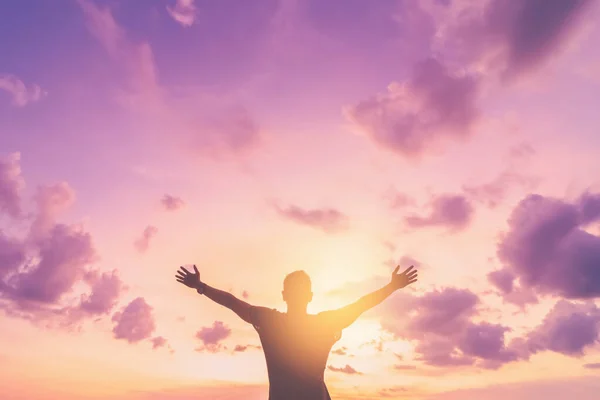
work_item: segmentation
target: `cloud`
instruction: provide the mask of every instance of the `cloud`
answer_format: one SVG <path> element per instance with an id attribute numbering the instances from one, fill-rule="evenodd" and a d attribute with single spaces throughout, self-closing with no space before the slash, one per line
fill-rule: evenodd
<path id="1" fill-rule="evenodd" d="M 505 281 L 502 294 L 507 295 L 511 293 L 510 289 L 520 288 L 536 295 L 549 295 L 563 297 L 569 299 L 584 299 L 600 297 L 600 238 L 583 230 L 585 226 L 600 219 L 600 195 L 585 193 L 572 203 L 554 198 L 533 194 L 522 199 L 512 212 L 508 221 L 509 230 L 502 236 L 497 248 L 498 257 L 504 266 L 501 272 L 493 273 L 496 280 L 501 273 L 506 281 L 514 276 L 512 287 Z"/>
<path id="2" fill-rule="evenodd" d="M 162 94 L 158 82 L 158 75 L 152 50 L 149 44 L 145 42 L 137 44 L 130 41 L 122 27 L 117 23 L 108 7 L 101 8 L 89 0 L 77 0 L 85 17 L 86 25 L 91 35 L 95 37 L 113 60 L 123 67 L 127 75 L 129 87 L 117 96 L 118 101 L 123 105 L 129 107 L 137 107 L 142 106 L 155 112 L 162 109 Z"/>
<path id="3" fill-rule="evenodd" d="M 19 107 L 23 107 L 30 103 L 37 102 L 47 95 L 46 91 L 42 90 L 40 86 L 34 84 L 29 87 L 26 86 L 24 82 L 13 75 L 3 74 L 0 77 L 0 90 L 3 90 L 9 93 L 12 97 L 12 104 Z"/>
<path id="4" fill-rule="evenodd" d="M 482 203 L 491 208 L 498 206 L 505 198 L 507 193 L 511 187 L 515 187 L 520 186 L 530 190 L 535 187 L 539 180 L 522 174 L 510 171 L 504 171 L 494 179 L 487 183 L 479 185 L 464 185 L 463 190 L 465 194 L 475 201 Z"/>
<path id="5" fill-rule="evenodd" d="M 214 321 L 213 325 L 209 327 L 202 327 L 196 334 L 196 338 L 200 339 L 204 346 L 197 350 L 203 350 L 207 350 L 211 352 L 215 352 L 220 350 L 221 346 L 220 342 L 231 335 L 231 329 L 225 325 L 222 321 Z"/>
<path id="6" fill-rule="evenodd" d="M 167 6 L 166 8 L 170 16 L 177 22 L 181 25 L 185 27 L 189 27 L 193 25 L 196 19 L 196 7 L 193 0 L 175 0 L 175 7 Z"/>
<path id="7" fill-rule="evenodd" d="M 423 155 L 442 140 L 447 138 L 462 139 L 468 136 L 479 115 L 479 111 L 476 104 L 480 79 L 473 75 L 451 73 L 441 62 L 434 58 L 429 58 L 416 65 L 411 78 L 404 82 L 390 84 L 386 93 L 376 95 L 344 110 L 345 117 L 377 144 L 403 157 L 416 159 Z"/>
<path id="8" fill-rule="evenodd" d="M 163 347 L 167 344 L 167 340 L 163 337 L 162 336 L 158 336 L 151 339 L 152 344 L 152 348 L 155 349 L 162 347 Z"/>
<path id="9" fill-rule="evenodd" d="M 34 261 L 30 262 L 25 268 L 9 277 L 6 293 L 14 302 L 21 303 L 29 302 L 45 304 L 56 304 L 63 296 L 71 291 L 76 282 L 83 278 L 86 267 L 97 260 L 97 255 L 93 245 L 91 235 L 79 227 L 60 224 L 54 226 L 47 236 L 37 242 L 37 253 Z"/>
<path id="10" fill-rule="evenodd" d="M 84 311 L 91 314 L 104 314 L 110 312 L 116 304 L 122 292 L 125 288 L 116 270 L 114 270 L 110 273 L 103 273 L 102 275 L 94 274 L 89 274 L 87 279 L 91 285 L 92 290 L 90 296 L 82 296 L 80 308 Z"/>
<path id="11" fill-rule="evenodd" d="M 446 227 L 452 230 L 461 230 L 467 227 L 471 221 L 474 213 L 474 208 L 465 196 L 445 194 L 434 197 L 430 204 L 432 209 L 428 216 L 411 215 L 404 218 L 405 224 L 412 228 L 421 228 L 431 226 L 437 226 Z"/>
<path id="12" fill-rule="evenodd" d="M 260 125 L 245 107 L 239 106 L 233 107 L 224 107 L 220 110 L 214 110 L 211 115 L 207 115 L 199 122 L 195 126 L 194 130 L 190 136 L 190 144 L 191 148 L 200 153 L 208 154 L 213 157 L 218 157 L 227 152 L 241 153 L 254 148 L 260 143 L 262 135 Z"/>
<path id="13" fill-rule="evenodd" d="M 587 363 L 589 364 L 584 364 L 583 367 L 587 369 L 600 369 L 600 363 Z"/>
<path id="14" fill-rule="evenodd" d="M 123 339 L 130 343 L 136 343 L 142 340 L 149 338 L 155 330 L 155 323 L 152 311 L 152 307 L 147 304 L 144 298 L 139 297 L 131 301 L 126 307 L 124 307 L 121 311 L 114 314 L 111 321 L 115 322 L 113 329 L 113 334 L 116 339 Z"/>
<path id="15" fill-rule="evenodd" d="M 319 229 L 327 233 L 336 233 L 348 229 L 349 225 L 349 218 L 341 212 L 332 208 L 310 209 L 304 209 L 294 205 L 291 205 L 286 208 L 282 208 L 276 205 L 274 207 L 277 213 L 282 217 L 297 223 Z"/>
<path id="16" fill-rule="evenodd" d="M 234 354 L 236 352 L 244 352 L 251 349 L 262 349 L 262 347 L 261 346 L 253 345 L 236 345 L 233 350 Z"/>
<path id="17" fill-rule="evenodd" d="M 471 319 L 479 315 L 478 307 L 480 303 L 479 297 L 467 289 L 445 288 L 426 293 L 419 297 L 407 295 L 401 301 L 395 298 L 387 307 L 381 323 L 382 328 L 401 339 L 416 341 L 415 351 L 417 355 L 416 359 L 428 365 L 450 367 L 477 365 L 483 368 L 496 369 L 504 363 L 519 359 L 520 354 L 505 344 L 504 335 L 509 329 L 503 326 L 485 322 L 475 323 Z"/>
<path id="18" fill-rule="evenodd" d="M 347 355 L 347 351 L 348 349 L 344 346 L 341 347 L 336 349 L 332 351 L 333 354 L 340 355 Z"/>
<path id="19" fill-rule="evenodd" d="M 534 0 L 523 2 L 516 2 L 501 0 L 469 3 L 455 2 L 449 11 L 447 20 L 439 24 L 437 38 L 437 50 L 443 53 L 445 49 L 451 49 L 455 55 L 459 55 L 465 63 L 472 64 L 497 73 L 504 78 L 511 78 L 533 71 L 548 61 L 555 54 L 561 50 L 572 37 L 587 5 L 593 2 L 586 0 L 560 1 Z"/>
<path id="20" fill-rule="evenodd" d="M 407 370 L 415 370 L 417 366 L 413 365 L 398 364 L 394 364 L 393 368 L 396 370 L 404 371 Z"/>
<path id="21" fill-rule="evenodd" d="M 540 325 L 527 335 L 526 349 L 531 355 L 541 351 L 548 350 L 570 356 L 579 357 L 583 356 L 585 349 L 598 343 L 600 330 L 600 310 L 592 303 L 584 304 L 560 300 L 546 316 Z"/>
<path id="22" fill-rule="evenodd" d="M 8 274 L 17 270 L 26 260 L 26 249 L 23 243 L 7 236 L 0 230 L 0 295 L 2 292 L 3 284 L 3 280 Z"/>
<path id="23" fill-rule="evenodd" d="M 174 211 L 179 209 L 185 206 L 185 202 L 179 197 L 177 197 L 167 194 L 165 194 L 161 200 L 161 205 L 168 211 Z"/>
<path id="24" fill-rule="evenodd" d="M 52 185 L 46 185 L 38 187 L 37 191 L 34 198 L 37 208 L 37 214 L 31 226 L 30 231 L 31 238 L 34 240 L 47 234 L 50 229 L 55 225 L 57 217 L 62 213 L 69 209 L 75 202 L 76 196 L 74 191 L 67 182 L 60 182 Z"/>
<path id="25" fill-rule="evenodd" d="M 242 293 L 242 298 L 247 299 L 248 299 L 249 295 L 249 294 L 245 289 Z"/>
<path id="26" fill-rule="evenodd" d="M 327 368 L 332 371 L 352 375 L 358 374 L 356 375 L 362 375 L 362 373 L 358 371 L 351 366 L 347 364 L 343 367 L 335 367 L 331 365 L 330 364 Z"/>
<path id="27" fill-rule="evenodd" d="M 0 158 L 0 213 L 5 213 L 14 218 L 20 218 L 22 211 L 21 207 L 22 197 L 22 192 L 25 186 L 25 182 L 22 176 L 20 164 L 20 153 L 16 152 L 4 157 Z"/>
<path id="28" fill-rule="evenodd" d="M 155 226 L 149 225 L 144 230 L 141 238 L 137 239 L 134 243 L 134 245 L 138 252 L 143 253 L 147 251 L 149 247 L 151 239 L 158 233 L 158 229 Z"/>

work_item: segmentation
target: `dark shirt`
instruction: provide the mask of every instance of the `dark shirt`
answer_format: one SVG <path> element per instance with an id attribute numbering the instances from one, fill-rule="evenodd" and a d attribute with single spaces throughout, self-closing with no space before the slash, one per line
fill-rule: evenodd
<path id="1" fill-rule="evenodd" d="M 265 356 L 269 379 L 269 400 L 331 400 L 324 379 L 324 373 L 328 357 L 332 346 L 341 336 L 341 330 L 332 323 L 332 319 L 322 314 L 313 315 L 309 314 L 292 318 L 288 314 L 264 307 L 254 307 L 252 311 L 252 322 L 259 335 Z"/>

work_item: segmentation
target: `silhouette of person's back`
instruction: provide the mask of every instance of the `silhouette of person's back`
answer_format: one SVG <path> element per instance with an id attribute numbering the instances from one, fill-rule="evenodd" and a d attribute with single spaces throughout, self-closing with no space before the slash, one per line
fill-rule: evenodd
<path id="1" fill-rule="evenodd" d="M 183 267 L 176 275 L 177 281 L 197 290 L 219 304 L 231 309 L 245 321 L 252 324 L 259 335 L 265 356 L 269 379 L 269 400 L 316 400 L 331 399 L 324 381 L 324 374 L 331 347 L 341 336 L 342 330 L 352 324 L 362 313 L 378 304 L 396 290 L 416 281 L 417 275 L 412 266 L 399 275 L 397 266 L 392 275 L 391 282 L 382 288 L 361 298 L 354 303 L 340 309 L 327 311 L 314 315 L 306 313 L 307 305 L 312 299 L 311 283 L 310 278 L 304 271 L 296 271 L 286 276 L 284 283 L 283 298 L 287 305 L 287 313 L 264 307 L 253 306 L 237 298 L 230 293 L 213 288 L 200 281 L 199 273 L 195 265 L 193 274 Z"/>

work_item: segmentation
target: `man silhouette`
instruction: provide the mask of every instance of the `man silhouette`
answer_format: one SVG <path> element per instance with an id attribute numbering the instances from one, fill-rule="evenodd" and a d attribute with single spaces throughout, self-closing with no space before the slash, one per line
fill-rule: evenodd
<path id="1" fill-rule="evenodd" d="M 253 325 L 259 335 L 265 356 L 269 380 L 269 400 L 320 400 L 331 399 L 324 381 L 324 373 L 328 357 L 333 344 L 341 337 L 342 330 L 352 324 L 361 314 L 380 303 L 395 291 L 417 281 L 417 272 L 412 266 L 398 274 L 399 266 L 393 271 L 390 282 L 386 286 L 363 297 L 351 304 L 339 309 L 321 312 L 315 315 L 307 313 L 307 306 L 313 296 L 310 277 L 303 271 L 295 271 L 285 277 L 282 294 L 287 306 L 287 312 L 283 313 L 273 309 L 251 305 L 229 293 L 214 288 L 201 281 L 199 272 L 194 264 L 194 274 L 182 266 L 177 272 L 176 280 L 235 312 L 241 319 Z"/>

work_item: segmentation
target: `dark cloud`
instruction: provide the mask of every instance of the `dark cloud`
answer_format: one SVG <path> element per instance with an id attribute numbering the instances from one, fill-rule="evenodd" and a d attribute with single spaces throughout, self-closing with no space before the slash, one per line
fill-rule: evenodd
<path id="1" fill-rule="evenodd" d="M 421 228 L 431 226 L 439 226 L 448 228 L 452 230 L 460 230 L 466 228 L 471 221 L 474 214 L 474 208 L 466 197 L 459 195 L 439 195 L 430 202 L 431 210 L 429 214 L 425 216 L 412 215 L 404 218 L 405 224 L 412 228 Z"/>
<path id="2" fill-rule="evenodd" d="M 179 197 L 177 197 L 167 194 L 165 194 L 161 200 L 161 205 L 168 211 L 174 211 L 179 209 L 185 206 L 185 202 Z"/>
<path id="3" fill-rule="evenodd" d="M 438 144 L 443 139 L 451 138 L 460 139 L 469 136 L 472 127 L 478 118 L 479 112 L 476 102 L 479 88 L 479 80 L 476 76 L 453 73 L 435 58 L 429 58 L 416 65 L 411 78 L 403 83 L 394 83 L 389 86 L 387 92 L 367 99 L 345 110 L 347 118 L 379 145 L 403 157 L 417 158 Z"/>
<path id="4" fill-rule="evenodd" d="M 155 226 L 149 225 L 144 230 L 141 238 L 137 239 L 134 243 L 134 245 L 138 252 L 143 253 L 147 251 L 149 247 L 151 239 L 158 233 L 158 229 Z"/>
<path id="5" fill-rule="evenodd" d="M 198 350 L 206 350 L 212 352 L 218 351 L 222 348 L 220 342 L 225 339 L 231 335 L 231 329 L 225 325 L 222 321 L 214 321 L 213 325 L 209 327 L 203 327 L 196 333 L 196 337 L 202 341 L 203 347 Z"/>
<path id="6" fill-rule="evenodd" d="M 471 9 L 463 10 L 454 21 L 453 28 L 446 31 L 441 45 L 454 50 L 466 57 L 466 62 L 487 64 L 490 69 L 495 69 L 503 78 L 511 78 L 536 69 L 548 61 L 552 55 L 558 52 L 571 37 L 587 5 L 593 3 L 588 0 L 557 1 L 553 0 L 535 0 L 523 1 L 493 0 L 486 3 L 473 3 Z"/>
<path id="7" fill-rule="evenodd" d="M 5 213 L 14 218 L 19 218 L 22 212 L 21 205 L 22 200 L 21 196 L 25 183 L 21 173 L 20 160 L 20 153 L 12 153 L 7 156 L 0 158 L 0 214 Z"/>
<path id="8" fill-rule="evenodd" d="M 574 303 L 561 299 L 547 315 L 539 326 L 527 335 L 526 345 L 525 349 L 531 354 L 547 350 L 557 352 L 565 355 L 579 357 L 583 355 L 585 349 L 598 343 L 600 330 L 600 310 L 592 303 L 585 304 L 579 303 Z"/>
<path id="9" fill-rule="evenodd" d="M 284 218 L 304 225 L 319 229 L 327 233 L 336 233 L 348 229 L 349 225 L 349 218 L 341 212 L 333 208 L 311 209 L 304 209 L 294 205 L 292 205 L 285 208 L 274 206 L 277 213 Z"/>
<path id="10" fill-rule="evenodd" d="M 355 374 L 362 375 L 362 373 L 358 371 L 351 366 L 347 364 L 343 367 L 335 367 L 331 365 L 328 366 L 328 369 L 335 372 L 340 372 L 346 374 L 354 375 Z"/>
<path id="11" fill-rule="evenodd" d="M 16 271 L 18 267 L 24 263 L 26 258 L 26 252 L 25 245 L 21 242 L 12 238 L 5 236 L 1 230 L 0 233 L 0 295 L 2 292 L 2 283 L 7 274 Z"/>
<path id="12" fill-rule="evenodd" d="M 534 194 L 526 197 L 513 210 L 508 221 L 509 228 L 498 244 L 498 257 L 504 265 L 503 272 L 495 272 L 492 277 L 505 276 L 513 276 L 513 291 L 518 280 L 518 287 L 538 295 L 552 295 L 572 299 L 586 299 L 600 296 L 600 237 L 591 234 L 582 229 L 585 225 L 598 220 L 600 216 L 598 209 L 598 196 L 587 193 L 572 203 L 557 199 Z M 508 295 L 511 287 L 505 284 L 503 294 Z"/>
<path id="13" fill-rule="evenodd" d="M 152 307 L 147 304 L 144 298 L 139 297 L 131 301 L 126 307 L 124 307 L 121 311 L 114 314 L 112 320 L 115 324 L 113 332 L 115 338 L 125 340 L 131 343 L 135 343 L 150 337 L 155 329 L 155 323 L 152 311 Z"/>

